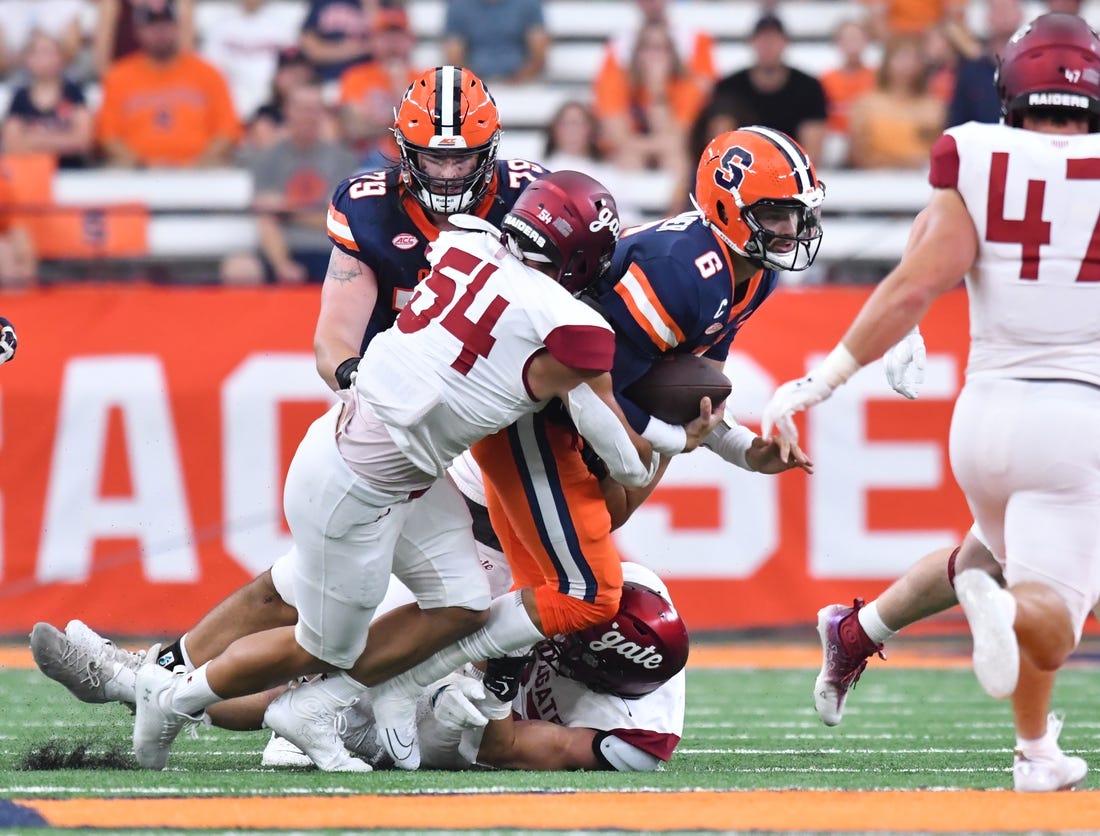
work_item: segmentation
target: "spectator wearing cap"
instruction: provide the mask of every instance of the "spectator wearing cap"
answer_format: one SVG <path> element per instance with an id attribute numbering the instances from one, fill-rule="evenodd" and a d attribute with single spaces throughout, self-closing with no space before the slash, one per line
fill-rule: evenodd
<path id="1" fill-rule="evenodd" d="M 0 136 L 5 154 L 42 153 L 54 155 L 62 168 L 79 168 L 86 164 L 93 147 L 93 119 L 80 85 L 64 76 L 65 60 L 62 45 L 46 32 L 39 31 L 33 35 L 25 51 L 24 62 L 28 82 L 15 91 Z"/>
<path id="2" fill-rule="evenodd" d="M 370 58 L 369 36 L 371 19 L 380 6 L 379 0 L 312 0 L 301 30 L 299 43 L 303 51 L 314 67 L 321 82 L 336 81 L 346 69 Z"/>
<path id="3" fill-rule="evenodd" d="M 609 39 L 605 47 L 600 69 L 593 84 L 594 108 L 604 112 L 619 95 L 635 50 L 639 35 L 649 24 L 664 24 L 669 31 L 679 62 L 691 76 L 704 94 L 704 98 L 709 94 L 717 76 L 714 57 L 714 42 L 712 36 L 703 31 L 684 26 L 668 13 L 669 0 L 635 0 L 642 20 L 638 26 Z"/>
<path id="4" fill-rule="evenodd" d="M 444 29 L 443 53 L 445 63 L 469 68 L 484 80 L 518 84 L 532 81 L 541 76 L 545 67 L 546 55 L 550 40 L 544 22 L 542 0 L 448 0 Z"/>
<path id="5" fill-rule="evenodd" d="M 203 16 L 199 35 L 202 56 L 220 70 L 229 85 L 238 116 L 243 120 L 251 119 L 268 95 L 275 72 L 279 51 L 296 45 L 298 36 L 298 20 L 292 8 L 262 0 L 239 0 L 235 4 L 223 7 L 220 14 Z"/>
<path id="6" fill-rule="evenodd" d="M 256 191 L 255 201 L 262 265 L 253 257 L 239 257 L 227 261 L 222 270 L 223 280 L 230 283 L 256 283 L 265 279 L 279 283 L 322 282 L 326 273 L 331 247 L 325 232 L 325 216 L 330 195 L 337 184 L 355 170 L 355 156 L 343 145 L 325 139 L 321 128 L 325 108 L 320 87 L 315 84 L 303 84 L 288 92 L 285 108 L 286 137 L 258 154 L 251 165 Z"/>
<path id="7" fill-rule="evenodd" d="M 780 18 L 772 14 L 764 14 L 754 25 L 750 41 L 755 58 L 753 64 L 720 80 L 714 90 L 714 97 L 738 101 L 755 115 L 759 124 L 785 132 L 797 140 L 813 161 L 820 158 L 825 134 L 827 114 L 825 93 L 818 79 L 785 63 L 784 55 L 788 42 L 785 27 Z"/>
<path id="8" fill-rule="evenodd" d="M 92 48 L 95 71 L 101 78 L 114 62 L 140 50 L 135 20 L 135 8 L 156 0 L 98 0 L 98 5 Z M 195 46 L 193 0 L 174 0 L 175 14 L 179 29 L 180 51 L 191 51 Z"/>
<path id="9" fill-rule="evenodd" d="M 217 69 L 193 53 L 181 51 L 179 27 L 173 4 L 165 0 L 152 0 L 135 8 L 135 25 L 142 50 L 114 63 L 105 77 L 96 135 L 109 164 L 121 166 L 204 166 L 226 164 L 241 133 L 226 82 Z"/>
<path id="10" fill-rule="evenodd" d="M 372 170 L 384 167 L 397 159 L 397 149 L 392 132 L 394 110 L 410 84 L 423 71 L 411 65 L 413 41 L 404 9 L 380 9 L 376 14 L 371 41 L 372 61 L 351 67 L 340 78 L 340 95 L 341 121 L 345 138 L 353 145 L 365 169 Z"/>

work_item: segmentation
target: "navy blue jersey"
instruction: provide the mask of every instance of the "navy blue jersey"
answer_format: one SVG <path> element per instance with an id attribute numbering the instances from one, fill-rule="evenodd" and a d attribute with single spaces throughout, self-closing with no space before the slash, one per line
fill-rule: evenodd
<path id="1" fill-rule="evenodd" d="M 618 280 L 599 294 L 598 301 L 616 332 L 616 354 L 613 376 L 616 393 L 631 425 L 640 433 L 649 421 L 649 415 L 621 395 L 622 390 L 646 373 L 654 361 L 667 352 L 688 352 L 724 362 L 738 329 L 778 285 L 778 273 L 764 269 L 735 288 L 733 267 L 728 249 L 693 211 L 625 232 L 617 245 L 609 274 Z"/>
<path id="2" fill-rule="evenodd" d="M 362 344 L 362 351 L 373 337 L 393 324 L 397 314 L 408 300 L 418 282 L 429 271 L 425 250 L 440 232 L 423 209 L 399 182 L 399 168 L 395 167 L 352 177 L 337 185 L 328 214 L 327 232 L 334 245 L 369 266 L 378 283 L 378 296 Z M 540 166 L 524 159 L 498 160 L 496 175 L 487 195 L 473 213 L 498 226 L 525 187 L 547 172 Z"/>

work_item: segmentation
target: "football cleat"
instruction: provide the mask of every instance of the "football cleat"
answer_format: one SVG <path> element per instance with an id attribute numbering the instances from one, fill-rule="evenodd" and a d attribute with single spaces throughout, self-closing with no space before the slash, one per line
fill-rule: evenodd
<path id="1" fill-rule="evenodd" d="M 337 721 L 337 731 L 346 749 L 364 759 L 375 768 L 392 768 L 393 764 L 378 740 L 377 729 L 368 697 L 360 699 L 341 712 Z"/>
<path id="2" fill-rule="evenodd" d="M 856 683 L 865 669 L 871 656 L 877 653 L 882 659 L 886 658 L 882 645 L 876 645 L 863 635 L 845 638 L 841 630 L 841 623 L 864 606 L 863 600 L 856 598 L 851 607 L 838 604 L 830 605 L 819 610 L 817 627 L 822 647 L 823 658 L 822 665 L 814 684 L 814 696 L 815 708 L 820 719 L 826 726 L 836 726 L 841 722 L 848 692 Z"/>
<path id="3" fill-rule="evenodd" d="M 1019 647 L 1014 628 L 1016 601 L 1011 593 L 999 586 L 988 573 L 978 569 L 970 569 L 956 575 L 955 589 L 973 636 L 973 668 L 980 685 L 987 694 L 996 699 L 1008 698 L 1015 691 L 1019 673 Z"/>
<path id="4" fill-rule="evenodd" d="M 79 700 L 90 703 L 122 702 L 130 705 L 134 703 L 134 685 L 136 669 L 144 660 L 146 652 L 130 653 L 103 639 L 80 621 L 72 621 L 63 633 L 48 623 L 40 622 L 35 625 L 30 636 L 30 646 L 35 663 L 46 676 L 63 685 Z"/>
<path id="5" fill-rule="evenodd" d="M 1029 758 L 1017 749 L 1013 769 L 1014 788 L 1018 792 L 1050 792 L 1076 789 L 1084 782 L 1088 772 L 1087 763 L 1080 757 L 1066 755 L 1059 750 L 1055 758 Z M 1048 737 L 1052 737 L 1056 743 L 1064 721 L 1060 716 L 1053 713 L 1048 716 Z"/>
<path id="6" fill-rule="evenodd" d="M 371 703 L 377 729 L 378 742 L 397 768 L 408 770 L 418 769 L 421 761 L 416 720 L 416 707 L 419 691 L 407 674 L 401 674 L 371 689 Z"/>
<path id="7" fill-rule="evenodd" d="M 263 752 L 261 762 L 263 767 L 314 767 L 313 761 L 298 747 L 274 731 Z"/>
<path id="8" fill-rule="evenodd" d="M 312 763 L 325 772 L 371 772 L 370 765 L 350 754 L 339 737 L 338 716 L 350 703 L 336 698 L 325 689 L 325 679 L 318 679 L 286 690 L 269 705 L 264 715 L 264 724 L 306 754 Z"/>
<path id="9" fill-rule="evenodd" d="M 184 727 L 199 723 L 205 715 L 193 716 L 172 709 L 172 700 L 176 689 L 186 675 L 181 671 L 173 673 L 157 665 L 144 665 L 139 669 L 136 679 L 136 709 L 133 736 L 133 748 L 138 764 L 144 768 L 162 770 L 166 766 L 172 743 Z"/>

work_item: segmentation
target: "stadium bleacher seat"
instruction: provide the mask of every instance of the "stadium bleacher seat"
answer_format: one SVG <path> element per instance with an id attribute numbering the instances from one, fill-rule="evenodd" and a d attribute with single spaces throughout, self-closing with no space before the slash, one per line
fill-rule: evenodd
<path id="1" fill-rule="evenodd" d="M 149 171 L 91 170 L 59 172 L 53 186 L 58 203 L 71 206 L 139 202 L 150 207 L 149 252 L 154 259 L 215 259 L 227 252 L 255 246 L 256 230 L 250 211 L 254 187 L 247 170 L 227 169 L 191 171 Z M 639 16 L 634 0 L 543 0 L 552 40 L 546 75 L 539 83 L 519 86 L 493 84 L 505 127 L 501 145 L 501 156 L 538 160 L 543 156 L 545 123 L 566 99 L 589 100 L 591 80 L 599 66 L 607 36 L 632 28 Z M 902 253 L 913 214 L 925 203 L 929 190 L 923 171 L 864 172 L 825 170 L 820 173 L 827 186 L 824 220 L 826 238 L 819 257 L 825 263 L 891 261 Z M 791 35 L 788 62 L 810 73 L 821 73 L 836 62 L 830 34 L 842 20 L 863 16 L 863 0 L 781 0 L 776 9 Z M 760 0 L 676 0 L 669 7 L 678 22 L 710 32 L 716 38 L 718 71 L 724 74 L 748 64 L 752 56 L 746 37 L 760 12 Z M 408 0 L 411 25 L 417 37 L 414 63 L 433 67 L 439 60 L 446 0 Z M 666 212 L 673 183 L 663 172 L 645 172 L 625 178 L 631 202 L 656 219 Z M 217 25 L 218 17 L 237 4 L 235 0 L 196 0 L 196 27 L 199 33 Z M 308 7 L 307 0 L 268 0 L 290 18 L 302 19 Z M 967 16 L 975 32 L 983 32 L 987 12 L 985 0 L 971 0 Z M 1100 20 L 1100 0 L 1087 0 L 1082 13 L 1088 20 Z M 0 114 L 7 111 L 13 81 L 0 82 Z M 94 4 L 88 4 L 82 21 L 88 34 L 94 27 Z M 1027 16 L 1042 13 L 1044 3 L 1030 0 L 1024 4 Z M 93 108 L 99 99 L 99 87 L 90 83 L 85 91 Z"/>

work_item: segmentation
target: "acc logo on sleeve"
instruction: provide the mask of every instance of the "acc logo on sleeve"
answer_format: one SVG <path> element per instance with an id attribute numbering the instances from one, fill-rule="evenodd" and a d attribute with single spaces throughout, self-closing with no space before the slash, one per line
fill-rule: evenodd
<path id="1" fill-rule="evenodd" d="M 391 243 L 397 248 L 403 250 L 410 250 L 416 247 L 418 243 L 417 237 L 410 233 L 400 233 L 392 239 Z"/>

